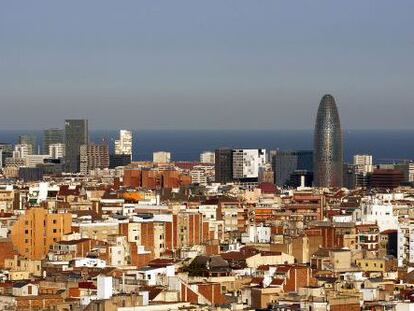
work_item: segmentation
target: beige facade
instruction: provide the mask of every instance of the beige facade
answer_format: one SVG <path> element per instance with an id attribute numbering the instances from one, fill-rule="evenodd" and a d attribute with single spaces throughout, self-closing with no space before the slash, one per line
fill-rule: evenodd
<path id="1" fill-rule="evenodd" d="M 43 259 L 49 250 L 51 245 L 61 239 L 63 235 L 71 232 L 72 214 L 66 213 L 65 214 L 49 213 L 46 209 L 40 208 L 33 208 L 26 210 L 25 214 L 20 216 L 12 228 L 11 233 L 11 239 L 14 246 L 17 250 L 19 254 L 29 259 L 35 260 L 39 260 Z"/>

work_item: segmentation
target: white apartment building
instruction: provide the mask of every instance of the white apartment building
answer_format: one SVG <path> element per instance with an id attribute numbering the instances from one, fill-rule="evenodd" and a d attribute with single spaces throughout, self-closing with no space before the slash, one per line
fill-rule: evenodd
<path id="1" fill-rule="evenodd" d="M 120 130 L 120 135 L 118 140 L 115 140 L 115 154 L 118 155 L 131 155 L 131 159 L 132 157 L 132 139 L 133 141 L 132 131 L 126 130 Z"/>
<path id="2" fill-rule="evenodd" d="M 397 230 L 399 224 L 397 215 L 394 215 L 394 209 L 392 204 L 388 202 L 384 201 L 379 198 L 370 198 L 367 202 L 362 203 L 362 212 L 361 219 L 363 223 L 377 223 L 380 232 L 387 230 Z"/>
<path id="3" fill-rule="evenodd" d="M 196 169 L 198 170 L 192 170 L 190 171 L 190 175 L 192 179 L 192 183 L 194 184 L 205 185 L 208 183 L 208 179 L 206 174 L 204 170 Z"/>
<path id="4" fill-rule="evenodd" d="M 353 158 L 353 163 L 355 167 L 355 172 L 358 173 L 369 173 L 373 172 L 373 159 L 372 155 L 354 155 Z"/>
<path id="5" fill-rule="evenodd" d="M 397 255 L 398 259 L 398 266 L 401 267 L 405 266 L 408 263 L 414 263 L 414 223 L 410 222 L 400 223 L 398 230 L 398 239 L 397 243 L 398 243 Z"/>
<path id="6" fill-rule="evenodd" d="M 53 144 L 49 145 L 49 156 L 53 159 L 57 159 L 64 158 L 65 156 L 65 144 L 61 143 L 55 143 L 57 144 Z"/>
<path id="7" fill-rule="evenodd" d="M 171 154 L 170 152 L 162 151 L 158 151 L 153 153 L 153 162 L 156 163 L 169 163 L 171 160 Z"/>
<path id="8" fill-rule="evenodd" d="M 233 178 L 241 180 L 245 179 L 254 178 L 258 178 L 259 174 L 259 168 L 265 166 L 266 162 L 266 153 L 265 149 L 233 149 Z"/>
<path id="9" fill-rule="evenodd" d="M 205 151 L 200 154 L 200 161 L 201 163 L 205 163 L 214 164 L 215 162 L 215 153 L 210 151 Z"/>
<path id="10" fill-rule="evenodd" d="M 24 158 L 27 156 L 32 154 L 32 146 L 27 144 L 16 144 L 14 148 L 13 154 L 13 158 Z"/>

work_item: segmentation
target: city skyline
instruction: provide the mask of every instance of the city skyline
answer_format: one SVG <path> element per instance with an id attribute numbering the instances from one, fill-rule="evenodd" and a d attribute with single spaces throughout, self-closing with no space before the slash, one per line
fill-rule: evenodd
<path id="1" fill-rule="evenodd" d="M 0 37 L 2 44 L 2 59 L 0 63 L 1 129 L 42 129 L 44 124 L 57 128 L 64 118 L 88 118 L 93 128 L 170 129 L 312 129 L 316 99 L 327 93 L 333 93 L 341 104 L 340 112 L 345 129 L 412 128 L 414 94 L 412 90 L 414 68 L 411 61 L 413 25 L 411 14 L 414 4 L 410 1 L 390 1 L 304 2 L 239 2 L 237 6 L 221 1 L 212 1 L 202 4 L 185 1 L 161 4 L 156 1 L 125 1 L 122 6 L 100 1 L 61 3 L 41 1 L 44 5 L 10 2 L 3 5 L 0 14 Z M 28 109 L 31 114 L 21 114 Z"/>

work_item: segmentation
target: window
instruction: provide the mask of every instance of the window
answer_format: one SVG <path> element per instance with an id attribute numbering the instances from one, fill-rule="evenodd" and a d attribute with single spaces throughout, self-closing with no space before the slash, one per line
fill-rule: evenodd
<path id="1" fill-rule="evenodd" d="M 26 234 L 30 233 L 28 232 L 30 231 L 26 229 L 24 232 Z"/>
<path id="2" fill-rule="evenodd" d="M 53 229 L 53 233 L 57 233 L 57 229 Z"/>

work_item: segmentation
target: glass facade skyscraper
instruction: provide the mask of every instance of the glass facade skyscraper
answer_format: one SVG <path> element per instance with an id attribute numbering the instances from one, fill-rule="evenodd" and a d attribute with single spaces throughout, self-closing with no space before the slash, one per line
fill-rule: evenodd
<path id="1" fill-rule="evenodd" d="M 65 148 L 66 152 L 65 161 L 66 172 L 80 172 L 80 145 L 88 145 L 88 120 L 65 120 Z"/>
<path id="2" fill-rule="evenodd" d="M 53 129 L 48 129 L 44 130 L 43 141 L 43 154 L 49 154 L 49 146 L 53 144 L 63 144 L 64 142 L 64 131 L 65 130 L 61 129 L 51 128 Z"/>
<path id="3" fill-rule="evenodd" d="M 314 184 L 318 187 L 341 187 L 343 182 L 343 139 L 339 116 L 335 100 L 332 95 L 324 95 L 319 106 L 316 120 L 314 136 Z"/>

